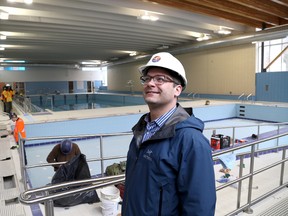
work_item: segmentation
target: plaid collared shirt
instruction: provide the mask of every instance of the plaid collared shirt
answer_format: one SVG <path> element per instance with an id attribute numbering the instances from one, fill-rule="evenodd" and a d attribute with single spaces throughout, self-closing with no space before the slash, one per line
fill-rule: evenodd
<path id="1" fill-rule="evenodd" d="M 175 111 L 176 110 L 176 106 L 169 111 L 161 116 L 157 119 L 151 122 L 150 121 L 149 114 L 146 115 L 145 120 L 147 123 L 146 128 L 142 141 L 142 143 L 147 140 L 155 134 L 164 124 L 172 115 Z"/>

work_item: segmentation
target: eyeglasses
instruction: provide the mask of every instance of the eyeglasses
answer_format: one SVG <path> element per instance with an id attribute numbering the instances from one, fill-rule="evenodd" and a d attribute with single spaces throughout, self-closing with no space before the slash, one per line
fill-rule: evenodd
<path id="1" fill-rule="evenodd" d="M 179 84 L 177 83 L 173 80 L 173 79 L 163 75 L 157 75 L 153 77 L 146 75 L 148 76 L 141 76 L 140 79 L 142 85 L 148 84 L 152 79 L 153 81 L 156 85 L 161 85 L 167 82 L 172 82 L 176 84 Z"/>

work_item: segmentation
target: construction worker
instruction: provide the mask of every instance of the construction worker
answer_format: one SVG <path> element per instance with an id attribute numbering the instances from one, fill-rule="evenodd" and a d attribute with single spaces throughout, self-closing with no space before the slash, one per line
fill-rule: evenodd
<path id="1" fill-rule="evenodd" d="M 6 100 L 7 90 L 6 86 L 4 86 L 1 94 L 1 99 L 3 103 L 3 112 L 6 112 L 7 111 L 6 106 Z"/>
<path id="2" fill-rule="evenodd" d="M 81 152 L 79 146 L 75 143 L 68 139 L 63 139 L 60 144 L 55 145 L 49 154 L 46 159 L 48 163 L 63 162 L 71 160 L 71 159 L 77 155 L 81 154 Z M 53 165 L 54 169 L 54 171 L 57 171 L 61 165 L 57 164 L 59 165 Z"/>
<path id="3" fill-rule="evenodd" d="M 18 117 L 16 113 L 12 113 L 11 116 L 12 121 L 15 122 L 15 126 L 14 128 L 13 135 L 17 144 L 16 146 L 12 146 L 11 149 L 18 148 L 19 148 L 20 143 L 19 142 L 19 137 L 18 133 L 20 133 L 22 139 L 24 139 L 26 138 L 26 134 L 24 120 L 19 117 Z M 25 149 L 25 140 L 23 142 L 24 159 L 25 165 L 27 165 L 27 161 Z"/>
<path id="4" fill-rule="evenodd" d="M 12 111 L 12 102 L 14 94 L 14 91 L 12 89 L 10 84 L 6 84 L 6 90 L 3 90 L 2 95 L 3 100 L 4 104 L 4 112 L 9 113 L 9 115 Z"/>

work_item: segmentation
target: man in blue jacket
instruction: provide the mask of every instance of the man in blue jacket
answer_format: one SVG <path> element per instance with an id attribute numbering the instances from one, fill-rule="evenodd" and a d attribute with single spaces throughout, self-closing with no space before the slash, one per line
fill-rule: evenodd
<path id="1" fill-rule="evenodd" d="M 169 53 L 163 52 L 153 55 L 147 64 L 139 68 L 141 75 L 140 79 L 143 86 L 143 96 L 149 108 L 150 112 L 142 116 L 138 122 L 133 128 L 134 135 L 130 145 L 127 157 L 125 189 L 122 207 L 122 216 L 158 216 L 162 215 L 181 216 L 214 216 L 216 199 L 215 180 L 211 150 L 208 140 L 204 137 L 202 133 L 204 126 L 202 121 L 193 116 L 192 112 L 188 112 L 177 103 L 177 99 L 187 84 L 185 71 L 180 61 Z"/>

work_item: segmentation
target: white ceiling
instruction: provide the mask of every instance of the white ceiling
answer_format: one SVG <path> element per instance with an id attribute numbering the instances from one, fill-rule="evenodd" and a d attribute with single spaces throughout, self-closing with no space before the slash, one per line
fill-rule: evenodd
<path id="1" fill-rule="evenodd" d="M 230 21 L 226 19 L 208 16 L 140 0 L 34 0 L 32 5 L 24 4 L 22 0 L 11 3 L 6 0 L 0 0 L 0 12 L 9 12 L 9 20 L 0 20 L 0 33 L 7 36 L 6 40 L 0 40 L 0 46 L 5 47 L 5 51 L 0 51 L 1 64 L 4 65 L 3 60 L 25 60 L 28 65 L 50 64 L 79 65 L 84 61 L 99 60 L 103 62 L 120 62 L 130 58 L 129 53 L 137 50 L 138 56 L 147 55 L 161 51 L 156 48 L 164 45 L 170 47 L 166 51 L 183 50 L 190 46 L 195 47 L 202 43 L 195 40 L 203 33 L 208 34 L 213 38 L 209 41 L 223 41 L 225 37 L 215 32 L 222 26 L 233 31 L 229 39 L 252 33 L 255 37 L 255 29 L 246 25 Z M 160 18 L 157 22 L 143 21 L 138 17 L 146 11 Z M 286 25 L 281 30 L 281 37 L 286 34 L 288 29 Z M 273 34 L 278 31 L 272 30 Z"/>

